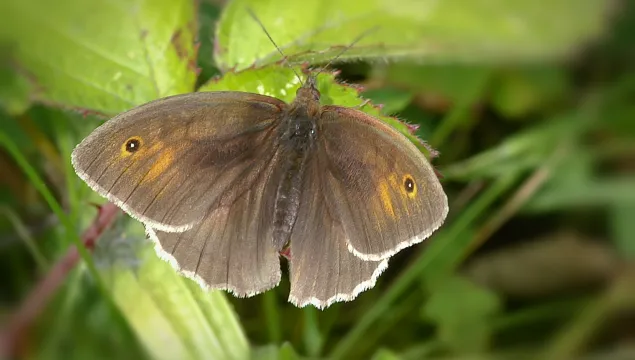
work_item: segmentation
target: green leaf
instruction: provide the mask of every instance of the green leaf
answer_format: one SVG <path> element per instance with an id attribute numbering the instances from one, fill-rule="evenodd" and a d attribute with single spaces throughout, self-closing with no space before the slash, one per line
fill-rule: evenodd
<path id="1" fill-rule="evenodd" d="M 148 354 L 138 341 L 125 321 L 121 321 L 121 315 L 116 308 L 110 306 L 100 299 L 100 295 L 91 280 L 81 268 L 71 273 L 60 290 L 56 300 L 49 305 L 47 311 L 38 321 L 39 326 L 42 330 L 42 338 L 34 347 L 37 355 L 29 357 L 36 359 L 66 359 L 71 360 L 96 359 L 127 359 L 150 360 Z"/>
<path id="2" fill-rule="evenodd" d="M 139 339 L 153 359 L 249 359 L 249 346 L 236 317 L 222 291 L 209 291 L 203 290 L 191 280 L 180 275 L 166 262 L 158 258 L 149 242 L 145 241 L 139 252 L 139 267 L 113 266 L 105 276 L 116 303 L 130 324 Z M 129 225 L 125 227 L 123 244 L 145 239 L 141 224 L 131 219 Z"/>
<path id="3" fill-rule="evenodd" d="M 413 97 L 413 93 L 411 91 L 399 89 L 397 88 L 383 87 L 379 89 L 365 90 L 362 94 L 363 97 L 372 101 L 372 102 L 381 106 L 381 113 L 385 115 L 393 115 L 404 109 L 409 104 Z"/>
<path id="4" fill-rule="evenodd" d="M 6 112 L 12 115 L 19 115 L 25 112 L 30 105 L 30 100 L 29 95 L 32 90 L 31 84 L 23 77 L 18 74 L 7 66 L 0 66 L 0 107 L 4 108 Z"/>
<path id="5" fill-rule="evenodd" d="M 432 290 L 432 295 L 422 309 L 422 314 L 436 323 L 438 335 L 443 342 L 457 354 L 466 354 L 482 352 L 488 348 L 490 338 L 492 334 L 491 317 L 501 310 L 501 301 L 494 293 L 479 287 L 467 280 L 456 276 L 451 276 L 442 281 L 437 283 Z"/>
<path id="6" fill-rule="evenodd" d="M 92 1 L 62 0 L 53 2 L 44 0 L 26 0 L 22 1 L 4 1 L 0 3 L 0 41 L 6 44 L 9 55 L 37 90 L 36 94 L 38 100 L 69 107 L 94 110 L 108 114 L 114 114 L 157 98 L 194 90 L 196 55 L 193 45 L 195 24 L 193 2 L 188 0 L 162 0 L 152 1 L 132 0 L 98 0 Z"/>
<path id="7" fill-rule="evenodd" d="M 261 94 L 277 98 L 289 103 L 294 100 L 297 89 L 301 86 L 300 81 L 294 72 L 289 68 L 277 66 L 270 66 L 262 68 L 252 69 L 236 73 L 232 72 L 225 74 L 222 78 L 212 80 L 201 87 L 198 91 L 241 91 Z M 353 87 L 340 84 L 335 81 L 333 74 L 321 73 L 317 80 L 317 87 L 321 94 L 320 101 L 322 105 L 335 105 L 349 107 L 360 107 L 359 110 L 376 117 L 395 128 L 407 137 L 425 153 L 429 155 L 429 151 L 421 140 L 414 135 L 408 125 L 394 118 L 382 115 L 379 109 L 370 105 L 361 106 L 365 101 L 359 97 L 359 90 Z M 296 70 L 300 73 L 300 69 Z"/>
<path id="8" fill-rule="evenodd" d="M 323 62 L 332 58 L 359 36 L 365 34 L 359 43 L 342 55 L 342 59 L 400 57 L 415 57 L 439 60 L 507 60 L 551 58 L 567 54 L 579 44 L 602 33 L 606 24 L 607 0 L 556 0 L 546 3 L 529 0 L 474 0 L 430 1 L 404 0 L 396 3 L 380 0 L 360 1 L 310 0 L 299 2 L 290 2 L 282 0 L 237 0 L 229 3 L 222 14 L 217 33 L 216 57 L 220 68 L 241 70 L 253 64 L 262 65 L 278 61 L 281 56 L 255 20 L 248 15 L 247 8 L 252 9 L 274 40 L 292 62 L 302 61 Z M 569 16 L 574 8 L 576 16 Z"/>

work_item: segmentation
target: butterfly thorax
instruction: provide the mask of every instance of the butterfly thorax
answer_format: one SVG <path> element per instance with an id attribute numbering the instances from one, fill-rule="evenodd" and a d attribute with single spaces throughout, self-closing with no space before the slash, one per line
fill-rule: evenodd
<path id="1" fill-rule="evenodd" d="M 282 174 L 277 189 L 274 213 L 274 243 L 280 251 L 287 243 L 296 220 L 300 202 L 301 189 L 306 169 L 306 165 L 313 151 L 317 137 L 317 120 L 316 111 L 319 111 L 319 101 L 313 97 L 308 99 L 299 92 L 298 96 L 285 115 L 280 131 L 280 141 L 282 160 Z"/>

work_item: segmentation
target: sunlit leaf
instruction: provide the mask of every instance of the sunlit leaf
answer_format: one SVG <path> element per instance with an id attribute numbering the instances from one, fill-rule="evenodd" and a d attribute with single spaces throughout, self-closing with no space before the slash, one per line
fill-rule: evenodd
<path id="1" fill-rule="evenodd" d="M 401 1 L 397 6 L 392 2 L 383 0 L 357 1 L 312 0 L 299 2 L 279 0 L 236 0 L 229 3 L 223 13 L 217 32 L 216 58 L 221 68 L 241 70 L 253 64 L 262 65 L 280 60 L 281 56 L 255 20 L 248 15 L 248 8 L 252 9 L 277 44 L 292 61 L 322 62 L 332 58 L 359 36 L 364 35 L 359 43 L 342 55 L 343 59 L 399 57 L 415 57 L 432 60 L 501 60 L 550 58 L 566 54 L 581 43 L 598 36 L 604 30 L 609 2 L 602 0 L 557 0 L 548 2 L 492 0 L 415 0 Z M 570 16 L 573 10 L 576 16 Z"/>
<path id="2" fill-rule="evenodd" d="M 196 25 L 193 2 L 188 0 L 161 0 L 155 1 L 101 0 L 89 1 L 67 0 L 54 1 L 38 0 L 4 1 L 0 3 L 0 41 L 8 52 L 16 66 L 36 90 L 37 99 L 68 107 L 87 109 L 113 114 L 151 100 L 173 94 L 191 91 L 194 87 L 196 59 L 193 43 Z"/>
<path id="3" fill-rule="evenodd" d="M 138 267 L 123 266 L 119 255 L 119 266 L 114 265 L 104 274 L 115 301 L 139 339 L 153 359 L 249 359 L 249 349 L 247 341 L 233 311 L 226 300 L 224 292 L 203 290 L 191 280 L 180 275 L 166 262 L 158 258 L 148 240 L 144 241 L 145 237 L 141 224 L 131 220 L 123 234 L 124 242 L 135 242 L 144 244 L 138 253 Z"/>

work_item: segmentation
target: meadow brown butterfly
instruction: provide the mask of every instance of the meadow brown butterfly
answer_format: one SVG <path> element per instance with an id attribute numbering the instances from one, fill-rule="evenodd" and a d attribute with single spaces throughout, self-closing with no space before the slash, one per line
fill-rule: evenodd
<path id="1" fill-rule="evenodd" d="M 315 77 L 309 77 L 298 90 L 291 105 L 272 97 L 245 92 L 201 92 L 168 97 L 145 104 L 116 116 L 95 130 L 73 150 L 72 163 L 78 175 L 93 189 L 143 223 L 159 254 L 187 276 L 207 287 L 227 290 L 238 296 L 251 296 L 275 287 L 281 279 L 279 254 L 284 251 L 289 257 L 291 287 L 289 301 L 298 306 L 310 304 L 322 309 L 335 302 L 352 300 L 362 291 L 372 287 L 393 254 L 428 237 L 443 223 L 448 211 L 447 198 L 433 168 L 418 148 L 403 135 L 378 119 L 352 108 L 321 104 Z"/>

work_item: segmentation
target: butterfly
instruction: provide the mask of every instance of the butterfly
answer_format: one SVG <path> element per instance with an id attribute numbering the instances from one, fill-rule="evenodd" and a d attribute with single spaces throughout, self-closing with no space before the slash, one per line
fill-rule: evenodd
<path id="1" fill-rule="evenodd" d="M 251 296 L 275 287 L 281 280 L 280 253 L 289 257 L 290 284 L 289 302 L 301 307 L 310 304 L 322 309 L 335 302 L 353 300 L 360 292 L 373 287 L 378 277 L 386 268 L 390 257 L 404 248 L 423 241 L 441 226 L 448 212 L 448 201 L 434 169 L 419 149 L 402 134 L 380 120 L 354 108 L 321 104 L 315 76 L 309 76 L 298 90 L 294 102 L 288 104 L 276 98 L 258 94 L 232 91 L 202 92 L 172 96 L 150 102 L 116 116 L 95 130 L 73 150 L 72 163 L 77 174 L 94 190 L 143 223 L 159 254 L 182 273 L 208 288 L 227 290 L 239 297 Z"/>

